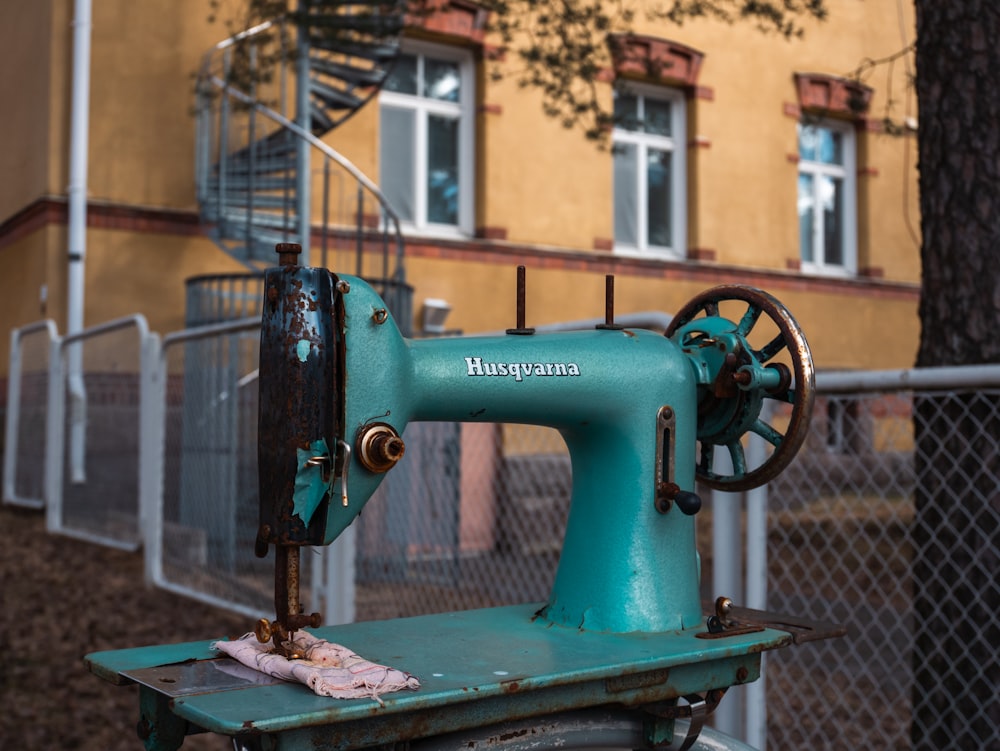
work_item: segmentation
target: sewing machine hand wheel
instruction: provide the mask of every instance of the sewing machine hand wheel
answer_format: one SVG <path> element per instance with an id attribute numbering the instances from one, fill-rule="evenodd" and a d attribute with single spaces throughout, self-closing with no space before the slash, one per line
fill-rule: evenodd
<path id="1" fill-rule="evenodd" d="M 675 341 L 694 360 L 699 373 L 697 438 L 701 446 L 695 472 L 699 481 L 715 489 L 735 492 L 757 487 L 776 477 L 790 462 L 804 441 L 814 401 L 814 370 L 810 351 L 801 329 L 783 305 L 767 293 L 743 285 L 725 285 L 707 291 L 693 298 L 674 317 L 664 335 Z M 765 399 L 791 404 L 791 414 L 784 434 L 760 418 Z M 748 467 L 743 438 L 748 433 L 756 434 L 774 449 L 758 467 Z M 731 473 L 713 470 L 714 446 L 726 446 L 733 464 Z M 746 307 L 735 322 L 720 314 L 720 304 L 729 307 Z M 750 343 L 762 341 L 761 347 Z"/>

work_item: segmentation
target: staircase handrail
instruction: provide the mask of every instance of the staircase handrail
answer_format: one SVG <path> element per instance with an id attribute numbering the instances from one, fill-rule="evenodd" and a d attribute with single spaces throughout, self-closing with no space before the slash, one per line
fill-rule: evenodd
<path id="1" fill-rule="evenodd" d="M 391 222 L 392 230 L 396 241 L 397 271 L 402 268 L 403 248 L 403 239 L 400 221 L 396 213 L 378 186 L 348 159 L 318 138 L 288 118 L 262 104 L 250 96 L 234 88 L 221 78 L 212 74 L 202 78 L 224 94 L 233 98 L 291 132 L 324 154 L 326 158 L 335 162 L 345 170 L 376 198 L 381 208 L 384 218 Z"/>
<path id="2" fill-rule="evenodd" d="M 284 22 L 284 17 L 280 16 L 263 22 L 239 32 L 215 44 L 203 54 L 202 63 L 198 79 L 203 79 L 207 76 L 216 53 L 221 52 L 245 40 L 258 35 Z"/>

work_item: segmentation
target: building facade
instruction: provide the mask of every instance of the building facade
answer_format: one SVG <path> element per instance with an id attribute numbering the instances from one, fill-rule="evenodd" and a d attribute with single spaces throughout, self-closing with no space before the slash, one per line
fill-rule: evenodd
<path id="1" fill-rule="evenodd" d="M 905 126 L 916 113 L 905 56 L 853 76 L 867 61 L 891 58 L 913 39 L 912 9 L 887 0 L 829 0 L 829 19 L 804 22 L 804 35 L 789 39 L 759 32 L 752 24 L 694 20 L 679 26 L 639 19 L 597 79 L 598 93 L 618 118 L 604 149 L 544 113 L 539 92 L 516 84 L 517 56 L 502 49 L 486 30 L 487 16 L 468 0 L 448 0 L 427 16 L 409 18 L 399 59 L 377 96 L 322 139 L 377 182 L 403 222 L 406 280 L 413 288 L 414 329 L 420 329 L 425 300 L 451 306 L 447 327 L 471 333 L 500 330 L 514 325 L 515 266 L 527 267 L 527 324 L 534 326 L 603 316 L 605 274 L 615 274 L 616 312 L 675 311 L 695 294 L 722 282 L 764 288 L 786 304 L 808 335 L 818 370 L 911 367 L 918 340 L 919 251 L 915 137 Z M 185 280 L 203 274 L 240 273 L 247 268 L 209 240 L 198 211 L 195 188 L 194 76 L 207 49 L 229 34 L 201 0 L 94 0 L 92 33 L 84 322 L 86 326 L 140 311 L 160 333 L 184 327 Z M 67 286 L 67 200 L 73 7 L 71 0 L 5 6 L 0 48 L 7 70 L 21 71 L 0 81 L 5 110 L 0 167 L 0 327 L 4 331 L 47 316 L 65 327 Z M 313 173 L 312 264 L 320 263 L 322 174 Z"/>

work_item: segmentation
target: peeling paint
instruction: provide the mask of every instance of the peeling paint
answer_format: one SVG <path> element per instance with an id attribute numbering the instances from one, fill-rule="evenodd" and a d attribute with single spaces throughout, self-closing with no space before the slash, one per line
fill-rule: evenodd
<path id="1" fill-rule="evenodd" d="M 296 346 L 296 353 L 300 362 L 306 362 L 311 348 L 311 344 L 309 340 L 305 339 L 300 339 Z"/>

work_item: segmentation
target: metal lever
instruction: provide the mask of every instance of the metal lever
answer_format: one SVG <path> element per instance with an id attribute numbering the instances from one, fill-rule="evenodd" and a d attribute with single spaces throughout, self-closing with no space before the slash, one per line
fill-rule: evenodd
<path id="1" fill-rule="evenodd" d="M 348 499 L 348 472 L 350 464 L 352 450 L 348 443 L 342 440 L 338 440 L 338 445 L 342 451 L 343 461 L 342 459 L 341 482 L 341 497 L 342 507 L 346 508 L 349 504 Z"/>
<path id="2" fill-rule="evenodd" d="M 699 512 L 702 506 L 702 499 L 696 493 L 688 491 L 679 491 L 674 497 L 674 501 L 681 512 L 690 516 Z"/>

